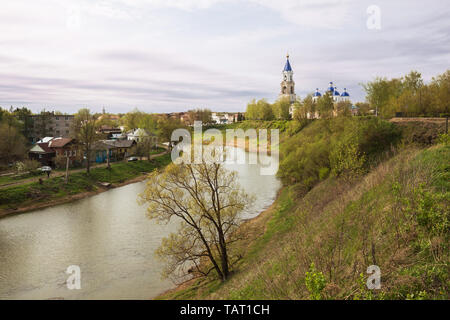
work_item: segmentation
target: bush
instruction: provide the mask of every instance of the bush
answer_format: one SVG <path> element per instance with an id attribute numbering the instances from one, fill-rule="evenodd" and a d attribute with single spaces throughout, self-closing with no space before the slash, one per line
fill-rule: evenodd
<path id="1" fill-rule="evenodd" d="M 310 299 L 313 300 L 318 300 L 323 299 L 322 292 L 326 285 L 326 281 L 324 276 L 322 272 L 318 272 L 315 267 L 314 263 L 311 263 L 309 272 L 306 272 L 305 279 L 305 283 L 306 287 L 310 294 Z"/>
<path id="2" fill-rule="evenodd" d="M 301 184 L 307 190 L 328 175 L 327 170 L 335 176 L 360 174 L 366 171 L 369 167 L 382 159 L 384 153 L 399 142 L 401 137 L 401 131 L 392 123 L 373 117 L 339 117 L 339 118 L 315 120 L 299 132 L 285 140 L 280 146 L 281 161 L 278 175 L 285 184 Z"/>
<path id="3" fill-rule="evenodd" d="M 438 139 L 438 142 L 445 145 L 449 145 L 450 143 L 450 138 L 449 134 L 441 134 Z"/>
<path id="4" fill-rule="evenodd" d="M 343 141 L 337 144 L 335 148 L 331 151 L 330 156 L 330 161 L 331 169 L 333 176 L 338 176 L 342 175 L 348 178 L 352 178 L 361 174 L 364 172 L 364 165 L 366 161 L 365 155 L 360 153 L 358 149 L 358 145 L 356 141 L 346 143 L 348 142 Z"/>

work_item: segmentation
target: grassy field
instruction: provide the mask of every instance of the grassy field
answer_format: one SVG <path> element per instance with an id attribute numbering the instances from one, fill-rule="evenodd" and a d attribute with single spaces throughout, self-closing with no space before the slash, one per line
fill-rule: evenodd
<path id="1" fill-rule="evenodd" d="M 85 192 L 89 192 L 96 191 L 99 187 L 98 182 L 104 182 L 118 184 L 145 174 L 157 168 L 163 167 L 171 161 L 170 153 L 156 158 L 151 161 L 142 161 L 113 163 L 110 171 L 106 167 L 98 168 L 92 168 L 89 175 L 84 172 L 79 172 L 71 174 L 67 185 L 64 181 L 64 177 L 57 177 L 48 179 L 44 178 L 42 185 L 36 182 L 15 186 L 8 187 L 1 190 L 0 195 L 0 210 L 12 209 L 33 204 L 50 201 Z"/>
<path id="2" fill-rule="evenodd" d="M 233 245 L 230 249 L 231 255 L 243 257 L 233 266 L 233 276 L 224 283 L 211 277 L 196 280 L 158 298 L 161 299 L 423 299 L 449 299 L 449 256 L 450 146 L 443 144 L 430 146 L 402 144 L 371 165 L 361 176 L 351 179 L 345 176 L 328 176 L 317 180 L 307 192 L 299 192 L 298 183 L 287 183 L 272 209 L 251 223 L 250 239 Z M 366 283 L 368 276 L 366 270 L 369 265 L 378 265 L 381 271 L 381 290 L 367 290 Z M 382 132 L 390 132 L 382 125 Z"/>
<path id="3" fill-rule="evenodd" d="M 24 180 L 35 177 L 38 175 L 35 173 L 23 173 L 25 174 L 16 175 L 12 175 L 0 176 L 0 185 L 3 185 L 21 181 L 22 180 Z M 43 178 L 44 177 L 44 173 L 42 173 Z"/>

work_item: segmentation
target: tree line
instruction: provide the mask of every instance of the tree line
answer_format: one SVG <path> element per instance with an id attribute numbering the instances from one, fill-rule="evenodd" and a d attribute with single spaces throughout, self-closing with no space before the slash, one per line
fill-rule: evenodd
<path id="1" fill-rule="evenodd" d="M 268 121 L 277 119 L 284 120 L 290 120 L 290 114 L 289 112 L 291 104 L 288 98 L 280 98 L 272 104 L 263 99 L 257 101 L 254 99 L 247 104 L 245 119 L 250 120 L 264 120 Z"/>
<path id="2" fill-rule="evenodd" d="M 414 116 L 426 116 L 431 115 L 435 116 L 446 115 L 450 112 L 450 69 L 442 74 L 432 78 L 429 84 L 425 84 L 420 73 L 416 71 L 412 71 L 408 74 L 400 78 L 394 78 L 390 79 L 378 77 L 374 80 L 363 85 L 366 95 L 366 100 L 374 110 L 375 108 L 376 113 L 386 118 L 394 117 L 398 113 Z"/>

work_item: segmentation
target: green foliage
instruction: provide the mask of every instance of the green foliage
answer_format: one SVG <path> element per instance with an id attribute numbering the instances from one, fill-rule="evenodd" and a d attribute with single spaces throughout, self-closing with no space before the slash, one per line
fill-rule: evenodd
<path id="1" fill-rule="evenodd" d="M 359 147 L 356 141 L 339 141 L 334 149 L 330 152 L 330 163 L 332 170 L 332 175 L 337 176 L 344 175 L 345 177 L 352 178 L 361 174 L 364 172 L 364 167 L 366 160 L 364 154 L 360 154 Z M 319 172 L 319 178 L 320 176 L 320 170 Z"/>
<path id="2" fill-rule="evenodd" d="M 305 279 L 305 283 L 306 287 L 309 292 L 311 301 L 312 300 L 319 300 L 323 299 L 323 295 L 322 292 L 326 285 L 326 282 L 325 277 L 322 272 L 318 272 L 315 267 L 314 263 L 311 263 L 310 268 L 308 272 L 306 272 Z"/>
<path id="3" fill-rule="evenodd" d="M 368 169 L 370 165 L 377 162 L 381 155 L 400 140 L 401 132 L 391 123 L 372 117 L 340 117 L 331 119 L 322 119 L 314 121 L 305 128 L 283 142 L 280 147 L 281 153 L 281 160 L 278 175 L 282 180 L 284 184 L 299 184 L 308 190 L 324 177 L 326 167 L 335 176 L 343 174 L 358 175 Z"/>
<path id="4" fill-rule="evenodd" d="M 333 116 L 334 103 L 331 94 L 328 92 L 318 99 L 316 107 L 318 111 L 321 118 L 329 118 Z"/>
<path id="5" fill-rule="evenodd" d="M 415 292 L 417 293 L 412 293 L 408 294 L 406 300 L 428 300 L 428 296 L 426 291 L 422 290 L 424 291 Z"/>
<path id="6" fill-rule="evenodd" d="M 290 110 L 290 104 L 289 99 L 283 98 L 278 100 L 273 104 L 268 103 L 265 99 L 262 99 L 257 101 L 254 99 L 248 103 L 246 111 L 245 116 L 247 120 L 260 120 L 271 121 L 277 119 L 282 120 L 286 120 L 290 119 L 289 108 Z"/>
<path id="7" fill-rule="evenodd" d="M 272 105 L 272 107 L 275 118 L 285 120 L 289 120 L 290 116 L 289 111 L 291 105 L 289 99 L 287 98 L 282 98 L 278 100 Z"/>
<path id="8" fill-rule="evenodd" d="M 247 106 L 246 115 L 246 119 L 251 120 L 274 120 L 275 118 L 272 108 L 271 104 L 270 104 L 264 99 L 263 99 L 256 101 L 257 100 L 252 100 Z"/>
<path id="9" fill-rule="evenodd" d="M 328 178 L 330 172 L 330 168 L 326 167 L 322 167 L 324 168 L 320 168 L 318 174 L 319 172 L 319 179 L 322 180 L 326 180 L 324 179 Z"/>
<path id="10" fill-rule="evenodd" d="M 446 194 L 433 191 L 424 191 L 424 185 L 420 185 L 416 191 L 414 199 L 416 210 L 416 217 L 418 224 L 426 229 L 429 234 L 434 235 L 441 235 L 448 236 L 449 226 L 450 228 L 449 219 L 448 203 L 450 200 L 450 193 L 446 193 Z"/>
<path id="11" fill-rule="evenodd" d="M 445 134 L 441 134 L 438 139 L 438 142 L 445 145 L 449 145 L 450 143 L 450 135 L 443 133 Z"/>
<path id="12" fill-rule="evenodd" d="M 449 113 L 450 89 L 450 70 L 433 79 L 429 84 L 424 84 L 420 73 L 416 71 L 412 71 L 407 75 L 401 78 L 388 79 L 384 78 L 376 78 L 375 80 L 363 85 L 363 87 L 366 92 L 366 99 L 370 104 L 370 106 L 385 118 L 394 117 L 396 112 L 401 112 L 407 115 L 420 116 L 447 114 Z"/>
<path id="13" fill-rule="evenodd" d="M 262 232 L 246 251 L 246 244 L 239 248 L 240 252 L 249 252 L 240 260 L 239 267 L 231 279 L 204 298 L 263 299 L 400 299 L 449 299 L 448 248 L 448 225 L 446 232 L 442 218 L 448 211 L 450 180 L 450 146 L 438 145 L 421 151 L 413 148 L 401 149 L 392 159 L 388 159 L 374 169 L 359 183 L 348 184 L 342 180 L 326 179 L 301 198 L 296 198 L 292 190 L 296 186 L 284 187 L 268 222 L 261 221 L 256 232 Z M 369 290 L 366 285 L 367 276 L 359 272 L 372 264 L 378 265 L 382 271 L 381 290 Z M 304 135 L 304 130 L 313 130 L 311 125 L 299 132 L 304 140 L 314 136 Z M 311 260 L 320 263 L 320 269 L 310 265 Z M 177 297 L 198 299 L 198 294 Z M 323 131 L 323 127 L 317 127 L 316 135 Z M 441 227 L 433 229 L 434 224 Z"/>
<path id="14" fill-rule="evenodd" d="M 358 290 L 353 297 L 354 300 L 373 300 L 374 297 L 373 294 L 372 290 L 368 290 L 365 277 L 363 273 L 361 273 L 359 274 L 358 283 Z"/>
<path id="15" fill-rule="evenodd" d="M 16 117 L 12 110 L 10 112 L 5 109 L 2 113 L 2 117 L 0 123 L 0 163 L 8 164 L 13 161 L 20 160 L 24 158 L 26 154 L 26 140 L 23 134 L 24 130 L 24 123 Z"/>

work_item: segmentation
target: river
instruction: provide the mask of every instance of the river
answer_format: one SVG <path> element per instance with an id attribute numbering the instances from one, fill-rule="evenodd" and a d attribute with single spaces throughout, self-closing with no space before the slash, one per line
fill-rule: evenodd
<path id="1" fill-rule="evenodd" d="M 166 225 L 159 225 L 147 218 L 145 206 L 138 206 L 137 195 L 145 189 L 145 182 L 138 182 L 70 203 L 27 213 L 0 218 L 0 299 L 149 299 L 175 286 L 171 281 L 161 279 L 162 264 L 154 256 L 154 251 L 160 244 L 163 237 L 176 230 L 176 220 Z M 252 218 L 272 204 L 281 185 L 275 176 L 260 175 L 259 165 L 239 164 L 227 164 L 227 168 L 238 172 L 239 182 L 247 192 L 257 196 L 254 205 L 246 212 L 241 214 L 246 218 Z M 81 290 L 69 290 L 65 284 L 69 275 L 65 273 L 69 265 L 78 265 L 81 271 Z M 239 156 L 245 156 L 244 151 L 238 149 Z"/>

